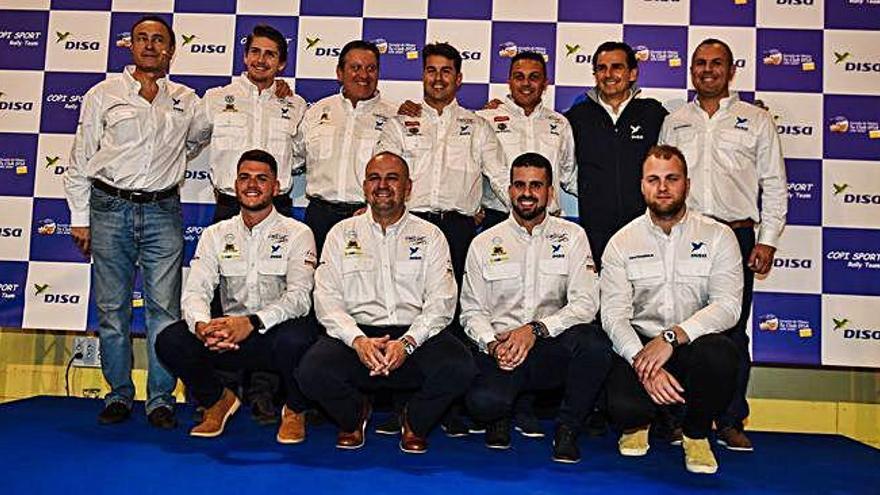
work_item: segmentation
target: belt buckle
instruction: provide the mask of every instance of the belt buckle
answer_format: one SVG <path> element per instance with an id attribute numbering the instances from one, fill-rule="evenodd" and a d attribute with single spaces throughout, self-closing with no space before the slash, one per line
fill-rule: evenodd
<path id="1" fill-rule="evenodd" d="M 130 191 L 129 196 L 130 201 L 137 203 L 144 203 L 148 201 L 149 193 L 144 192 L 140 191 Z"/>

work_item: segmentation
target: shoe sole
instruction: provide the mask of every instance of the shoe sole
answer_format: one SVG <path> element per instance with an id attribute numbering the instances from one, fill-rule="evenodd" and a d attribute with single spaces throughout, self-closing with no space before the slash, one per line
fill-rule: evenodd
<path id="1" fill-rule="evenodd" d="M 425 454 L 427 451 L 427 449 L 423 450 L 417 450 L 407 449 L 403 447 L 402 443 L 399 443 L 399 449 L 403 452 L 409 454 Z"/>
<path id="2" fill-rule="evenodd" d="M 468 436 L 469 432 L 449 432 L 445 426 L 441 425 L 441 429 L 443 430 L 445 436 L 449 438 L 459 438 L 463 437 Z"/>
<path id="3" fill-rule="evenodd" d="M 684 443 L 683 442 L 682 440 L 673 440 L 669 442 L 670 445 L 675 446 L 680 446 Z"/>
<path id="4" fill-rule="evenodd" d="M 336 444 L 336 448 L 344 450 L 356 450 L 362 448 L 365 444 L 365 435 L 369 421 L 370 416 L 372 412 L 371 406 L 370 407 L 363 422 L 361 429 L 362 438 L 362 442 L 357 445 L 344 445 Z"/>
<path id="5" fill-rule="evenodd" d="M 528 431 L 524 430 L 516 425 L 514 428 L 521 436 L 528 438 L 543 438 L 546 436 L 544 432 Z"/>
<path id="6" fill-rule="evenodd" d="M 728 444 L 723 440 L 716 440 L 717 444 L 724 447 L 728 450 L 739 452 L 753 452 L 755 447 L 740 447 L 732 446 Z"/>
<path id="7" fill-rule="evenodd" d="M 236 398 L 232 405 L 225 415 L 221 423 L 219 430 L 215 432 L 209 432 L 205 433 L 190 431 L 190 436 L 202 438 L 214 438 L 219 436 L 225 431 L 225 427 L 228 420 L 239 408 L 241 404 L 240 400 Z"/>
<path id="8" fill-rule="evenodd" d="M 280 444 L 290 445 L 302 443 L 305 441 L 305 437 L 298 439 L 287 439 L 283 438 L 278 435 L 276 435 L 276 441 Z"/>
<path id="9" fill-rule="evenodd" d="M 715 474 L 717 471 L 717 466 L 694 466 L 686 464 L 686 469 L 690 472 L 696 474 Z"/>
<path id="10" fill-rule="evenodd" d="M 493 450 L 507 450 L 511 448 L 511 444 L 503 445 L 495 445 L 485 444 L 486 447 Z"/>
<path id="11" fill-rule="evenodd" d="M 629 449 L 619 448 L 619 451 L 622 456 L 631 457 L 639 457 L 644 456 L 649 452 L 649 447 L 642 449 Z"/>
<path id="12" fill-rule="evenodd" d="M 468 431 L 469 434 L 485 434 L 486 431 L 485 428 L 479 429 L 473 429 L 469 428 Z"/>
<path id="13" fill-rule="evenodd" d="M 381 435 L 391 436 L 399 434 L 400 430 L 387 430 L 373 429 L 374 433 Z"/>
<path id="14" fill-rule="evenodd" d="M 580 462 L 581 460 L 579 459 L 575 460 L 553 456 L 552 459 L 554 462 L 566 464 L 576 464 Z"/>

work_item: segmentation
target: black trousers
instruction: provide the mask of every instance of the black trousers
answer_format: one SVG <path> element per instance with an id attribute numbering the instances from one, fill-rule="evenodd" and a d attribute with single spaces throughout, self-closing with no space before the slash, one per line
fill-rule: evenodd
<path id="1" fill-rule="evenodd" d="M 592 412 L 597 397 L 612 363 L 612 353 L 610 339 L 595 324 L 576 325 L 555 338 L 538 339 L 523 363 L 512 371 L 501 370 L 493 358 L 482 352 L 474 352 L 479 374 L 466 397 L 467 408 L 478 421 L 487 422 L 510 417 L 517 396 L 524 391 L 550 390 L 561 387 L 565 388 L 564 398 L 558 412 L 557 423 L 578 430 L 588 414 Z"/>
<path id="2" fill-rule="evenodd" d="M 713 419 L 727 408 L 735 393 L 739 358 L 737 348 L 728 336 L 721 334 L 705 335 L 686 345 L 676 348 L 664 368 L 676 378 L 685 390 L 682 395 L 686 401 L 684 421 L 682 425 L 683 433 L 690 438 L 699 439 L 706 438 L 711 428 Z M 646 426 L 652 422 L 658 407 L 649 396 L 640 382 L 634 368 L 623 358 L 615 353 L 606 384 L 607 390 L 607 410 L 611 420 L 617 427 L 624 430 Z"/>
<path id="3" fill-rule="evenodd" d="M 442 231 L 449 245 L 454 274 L 457 283 L 460 291 L 465 264 L 468 249 L 476 234 L 476 226 L 472 217 L 453 211 L 447 211 L 442 213 L 424 212 L 412 212 L 417 216 L 434 224 Z"/>
<path id="4" fill-rule="evenodd" d="M 368 368 L 361 363 L 356 351 L 335 338 L 321 336 L 303 358 L 298 371 L 298 382 L 307 396 L 321 405 L 343 431 L 355 431 L 364 397 L 362 390 L 373 391 L 384 388 L 415 390 L 406 407 L 409 423 L 416 434 L 426 436 L 455 398 L 465 393 L 477 372 L 470 352 L 460 341 L 444 330 L 424 343 L 396 370 L 388 376 L 370 376 Z M 407 327 L 376 327 L 360 326 L 361 330 L 369 337 L 388 335 L 397 339 L 407 331 Z"/>
<path id="5" fill-rule="evenodd" d="M 739 369 L 736 380 L 736 390 L 729 406 L 716 420 L 719 428 L 732 427 L 743 430 L 743 421 L 749 416 L 749 407 L 746 398 L 751 366 L 751 360 L 749 352 L 749 338 L 746 332 L 746 328 L 750 313 L 753 296 L 754 278 L 754 273 L 748 266 L 748 260 L 756 242 L 754 229 L 750 227 L 732 229 L 738 241 L 742 257 L 743 282 L 742 307 L 740 318 L 736 325 L 725 333 L 732 341 L 738 350 L 739 362 Z"/>
<path id="6" fill-rule="evenodd" d="M 509 213 L 502 211 L 489 208 L 485 208 L 484 211 L 485 217 L 483 221 L 479 227 L 480 232 L 487 230 L 504 221 L 509 217 Z"/>
<path id="7" fill-rule="evenodd" d="M 326 201 L 320 198 L 312 197 L 305 211 L 304 221 L 310 228 L 314 235 L 318 256 L 322 254 L 323 245 L 327 235 L 332 227 L 337 223 L 352 216 L 355 212 L 365 206 L 363 203 L 337 203 Z"/>
<path id="8" fill-rule="evenodd" d="M 157 338 L 156 345 L 157 355 L 173 374 L 179 377 L 192 393 L 199 405 L 210 407 L 221 397 L 223 386 L 214 370 L 270 370 L 279 373 L 286 389 L 286 405 L 295 412 L 303 412 L 307 407 L 307 403 L 295 379 L 295 373 L 301 358 L 316 339 L 318 326 L 312 317 L 305 317 L 283 322 L 270 329 L 264 335 L 254 331 L 241 343 L 238 350 L 219 353 L 210 350 L 189 330 L 185 321 L 181 320 L 164 329 Z"/>
<path id="9" fill-rule="evenodd" d="M 221 193 L 215 191 L 216 203 L 212 224 L 231 218 L 238 214 L 240 210 L 240 205 L 235 197 Z M 288 194 L 277 195 L 273 199 L 273 204 L 276 210 L 283 216 L 292 217 L 292 199 Z"/>

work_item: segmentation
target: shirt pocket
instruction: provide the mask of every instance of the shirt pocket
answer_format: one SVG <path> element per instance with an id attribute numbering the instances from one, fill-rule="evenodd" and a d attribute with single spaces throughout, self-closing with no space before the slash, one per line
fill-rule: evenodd
<path id="1" fill-rule="evenodd" d="M 310 134 L 307 141 L 308 153 L 312 157 L 319 160 L 329 160 L 333 153 L 333 149 L 335 145 L 335 134 L 336 128 L 328 125 L 321 125 L 316 128 L 314 132 Z"/>
<path id="2" fill-rule="evenodd" d="M 542 300 L 564 301 L 567 295 L 568 277 L 568 261 L 565 259 L 551 259 L 538 261 L 538 285 Z"/>
<path id="3" fill-rule="evenodd" d="M 375 263 L 372 258 L 363 256 L 358 256 L 342 260 L 342 272 L 344 299 L 349 305 L 361 303 L 374 300 L 376 297 L 376 288 L 377 278 L 375 275 Z"/>
<path id="4" fill-rule="evenodd" d="M 273 118 L 269 120 L 268 139 L 268 147 L 272 153 L 274 153 L 279 162 L 285 161 L 288 154 L 292 147 L 293 137 L 296 129 L 292 128 L 291 120 L 280 118 Z"/>
<path id="5" fill-rule="evenodd" d="M 629 263 L 626 268 L 627 278 L 636 289 L 644 287 L 646 288 L 655 287 L 663 283 L 664 279 L 664 270 L 661 261 L 653 261 L 649 262 Z"/>
<path id="6" fill-rule="evenodd" d="M 117 107 L 107 112 L 105 119 L 106 132 L 114 142 L 118 144 L 138 140 L 140 132 L 140 124 L 137 110 L 129 107 Z"/>
<path id="7" fill-rule="evenodd" d="M 411 260 L 396 261 L 395 272 L 395 284 L 402 302 L 412 305 L 421 306 L 423 301 L 424 283 L 424 279 L 422 275 L 422 262 Z"/>
<path id="8" fill-rule="evenodd" d="M 447 137 L 445 162 L 448 169 L 461 173 L 467 173 L 472 166 L 473 160 L 471 154 L 471 147 L 473 136 L 469 135 L 461 135 L 453 131 L 452 135 Z"/>
<path id="9" fill-rule="evenodd" d="M 364 177 L 366 163 L 372 158 L 374 149 L 377 143 L 379 135 L 379 131 L 364 131 L 361 135 L 355 136 L 355 140 L 356 166 L 357 164 L 356 172 L 359 185 Z"/>
<path id="10" fill-rule="evenodd" d="M 491 264 L 484 267 L 483 272 L 483 276 L 489 287 L 493 302 L 499 302 L 509 298 L 514 298 L 521 285 L 521 263 L 517 262 L 506 262 L 508 263 Z"/>
<path id="11" fill-rule="evenodd" d="M 247 138 L 246 131 L 247 124 L 246 117 L 235 112 L 221 112 L 216 118 L 214 123 L 211 141 L 213 146 L 220 150 L 236 150 L 240 148 L 243 143 Z"/>
<path id="12" fill-rule="evenodd" d="M 687 293 L 698 300 L 703 300 L 703 295 L 708 294 L 709 277 L 711 270 L 711 265 L 708 259 L 702 260 L 677 260 L 675 270 L 676 284 L 681 292 Z"/>
<path id="13" fill-rule="evenodd" d="M 726 129 L 719 132 L 715 143 L 721 156 L 721 161 L 727 170 L 733 172 L 741 170 L 749 164 L 753 163 L 756 155 L 757 141 L 757 137 L 747 131 L 729 130 Z"/>
<path id="14" fill-rule="evenodd" d="M 286 290 L 287 280 L 287 260 L 283 259 L 262 260 L 258 264 L 259 281 L 261 294 L 261 298 L 264 302 L 273 301 L 279 298 Z"/>

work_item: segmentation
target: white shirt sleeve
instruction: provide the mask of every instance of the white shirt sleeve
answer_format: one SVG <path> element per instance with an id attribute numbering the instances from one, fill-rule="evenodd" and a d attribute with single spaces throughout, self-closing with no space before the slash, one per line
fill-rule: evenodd
<path id="1" fill-rule="evenodd" d="M 572 245 L 569 251 L 567 299 L 566 304 L 553 314 L 541 320 L 547 328 L 550 335 L 554 338 L 575 325 L 589 323 L 595 319 L 599 306 L 599 291 L 598 278 L 594 270 L 594 264 L 586 234 L 580 229 L 576 229 L 572 241 Z"/>
<path id="2" fill-rule="evenodd" d="M 415 339 L 417 347 L 447 327 L 452 321 L 455 309 L 458 290 L 452 271 L 451 259 L 448 244 L 443 234 L 439 230 L 435 230 L 430 242 L 430 248 L 427 253 L 424 291 L 422 312 L 415 318 L 406 334 Z"/>
<path id="3" fill-rule="evenodd" d="M 374 148 L 374 155 L 387 151 L 404 157 L 404 142 L 403 144 L 404 129 L 398 117 L 393 117 L 386 122 Z M 410 164 L 411 168 L 415 164 Z"/>
<path id="4" fill-rule="evenodd" d="M 625 260 L 613 238 L 604 251 L 602 259 L 602 270 L 600 278 L 601 308 L 602 327 L 611 339 L 614 350 L 631 364 L 635 355 L 641 350 L 643 346 L 637 332 L 631 324 L 633 316 L 634 290 L 628 279 L 626 269 Z"/>
<path id="5" fill-rule="evenodd" d="M 286 292 L 275 302 L 261 309 L 256 313 L 264 325 L 263 333 L 283 321 L 304 316 L 308 313 L 311 307 L 311 295 L 314 284 L 314 274 L 316 262 L 314 237 L 310 229 L 303 229 L 296 238 L 291 240 L 287 259 Z"/>
<path id="6" fill-rule="evenodd" d="M 472 146 L 471 152 L 474 159 L 480 166 L 483 174 L 488 181 L 493 191 L 498 198 L 506 207 L 510 208 L 508 189 L 510 169 L 505 158 L 503 148 L 491 126 L 483 118 L 477 117 L 475 124 L 475 130 L 477 134 L 471 142 Z"/>
<path id="7" fill-rule="evenodd" d="M 785 225 L 788 203 L 786 171 L 782 152 L 780 139 L 771 117 L 766 113 L 761 113 L 764 115 L 757 151 L 756 161 L 759 185 L 761 192 L 761 224 L 756 243 L 776 247 Z"/>
<path id="8" fill-rule="evenodd" d="M 488 305 L 489 298 L 488 285 L 483 277 L 482 267 L 477 254 L 476 244 L 472 243 L 467 254 L 465 272 L 463 278 L 461 296 L 461 307 L 460 322 L 466 334 L 486 353 L 488 344 L 495 340 L 495 333 L 491 323 L 492 312 Z"/>
<path id="9" fill-rule="evenodd" d="M 102 96 L 99 89 L 92 88 L 83 98 L 79 120 L 71 151 L 69 166 L 64 176 L 64 186 L 67 203 L 71 213 L 71 227 L 89 227 L 89 200 L 91 184 L 88 172 L 88 164 L 90 159 L 98 151 L 103 133 Z"/>
<path id="10" fill-rule="evenodd" d="M 200 99 L 196 105 L 192 121 L 188 130 L 186 141 L 187 159 L 191 160 L 200 154 L 207 146 L 210 142 L 212 136 L 213 126 L 212 117 L 210 113 L 209 103 L 210 99 L 207 93 L 205 97 Z"/>
<path id="11" fill-rule="evenodd" d="M 728 228 L 718 229 L 714 242 L 716 254 L 713 258 L 709 279 L 709 300 L 707 305 L 696 312 L 679 325 L 692 341 L 703 335 L 725 331 L 734 326 L 738 321 L 741 311 L 741 302 L 743 283 L 742 260 L 738 244 L 733 232 Z"/>
<path id="12" fill-rule="evenodd" d="M 329 233 L 325 241 L 321 255 L 321 264 L 315 272 L 315 281 L 314 300 L 316 317 L 325 328 L 329 336 L 339 339 L 351 347 L 355 337 L 364 336 L 353 317 L 347 312 L 344 300 L 343 283 L 341 266 L 342 262 L 341 257 L 343 250 L 343 231 L 339 228 L 333 228 Z"/>
<path id="13" fill-rule="evenodd" d="M 558 168 L 560 174 L 559 181 L 562 189 L 573 195 L 577 196 L 578 192 L 577 175 L 578 171 L 575 153 L 575 146 L 572 129 L 567 119 L 562 119 L 564 124 L 561 138 L 562 142 L 559 158 Z M 558 198 L 560 202 L 562 198 Z"/>
<path id="14" fill-rule="evenodd" d="M 197 322 L 208 322 L 212 319 L 210 305 L 216 288 L 219 284 L 219 251 L 217 229 L 210 229 L 205 231 L 199 240 L 195 254 L 191 261 L 189 274 L 181 297 L 181 309 L 190 331 L 194 333 Z"/>

